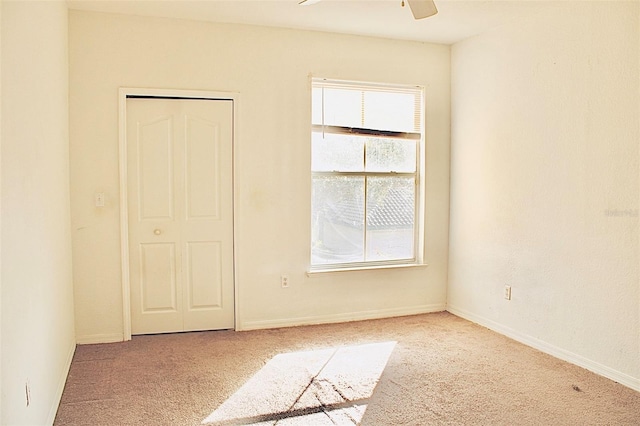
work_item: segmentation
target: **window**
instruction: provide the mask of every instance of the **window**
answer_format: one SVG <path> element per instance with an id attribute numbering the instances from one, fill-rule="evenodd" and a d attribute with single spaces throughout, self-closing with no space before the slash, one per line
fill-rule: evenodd
<path id="1" fill-rule="evenodd" d="M 419 87 L 347 82 L 313 79 L 312 84 L 312 205 L 311 271 L 321 270 L 414 264 L 419 262 L 419 218 L 421 195 L 422 143 L 423 139 L 422 122 L 423 89 Z"/>

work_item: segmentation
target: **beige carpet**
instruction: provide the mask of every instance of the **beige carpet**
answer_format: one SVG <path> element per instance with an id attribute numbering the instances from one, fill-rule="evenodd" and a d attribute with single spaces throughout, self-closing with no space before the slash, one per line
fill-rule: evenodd
<path id="1" fill-rule="evenodd" d="M 245 332 L 221 331 L 134 337 L 131 342 L 78 346 L 54 424 L 63 425 L 354 425 L 640 425 L 640 393 L 583 369 L 561 361 L 448 313 L 437 313 L 380 320 Z"/>

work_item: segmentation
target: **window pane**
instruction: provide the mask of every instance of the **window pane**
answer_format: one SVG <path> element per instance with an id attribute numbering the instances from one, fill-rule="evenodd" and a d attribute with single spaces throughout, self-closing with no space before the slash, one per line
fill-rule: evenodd
<path id="1" fill-rule="evenodd" d="M 339 171 L 344 172 L 364 170 L 364 150 L 365 138 L 341 135 L 324 134 L 317 132 L 312 132 L 312 171 Z"/>
<path id="2" fill-rule="evenodd" d="M 327 177 L 313 177 L 312 204 L 312 264 L 343 263 L 364 261 L 364 177 L 331 176 Z"/>
<path id="3" fill-rule="evenodd" d="M 368 177 L 367 182 L 367 243 L 366 256 L 368 261 L 410 259 L 414 258 L 414 245 L 415 191 L 414 179 L 402 177 Z"/>
<path id="4" fill-rule="evenodd" d="M 412 140 L 391 139 L 367 138 L 366 153 L 366 170 L 373 172 L 401 172 L 412 173 L 416 171 L 416 142 Z"/>

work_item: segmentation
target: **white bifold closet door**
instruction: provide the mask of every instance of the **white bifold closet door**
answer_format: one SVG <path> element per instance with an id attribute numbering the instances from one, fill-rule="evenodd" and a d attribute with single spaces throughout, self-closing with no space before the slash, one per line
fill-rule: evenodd
<path id="1" fill-rule="evenodd" d="M 127 103 L 127 171 L 131 320 L 132 334 L 144 334 L 234 328 L 233 232 L 233 185 L 232 176 L 233 150 L 233 102 L 229 100 L 205 100 L 161 98 L 128 98 Z"/>

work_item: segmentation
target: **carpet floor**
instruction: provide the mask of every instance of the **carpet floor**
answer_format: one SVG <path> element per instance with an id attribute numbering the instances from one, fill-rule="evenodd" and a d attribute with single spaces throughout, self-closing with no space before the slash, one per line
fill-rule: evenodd
<path id="1" fill-rule="evenodd" d="M 640 425 L 640 393 L 579 367 L 562 361 L 446 312 L 368 321 L 241 332 L 218 331 L 136 336 L 129 342 L 77 346 L 54 425 L 300 425 Z"/>

